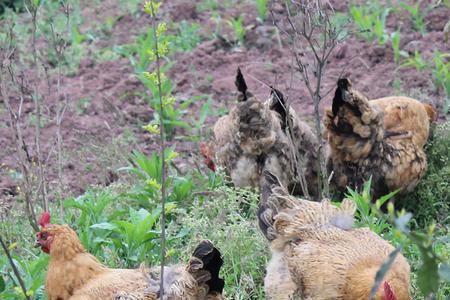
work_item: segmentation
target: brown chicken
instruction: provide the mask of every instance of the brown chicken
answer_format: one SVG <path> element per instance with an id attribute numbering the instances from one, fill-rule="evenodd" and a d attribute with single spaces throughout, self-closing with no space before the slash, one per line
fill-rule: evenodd
<path id="1" fill-rule="evenodd" d="M 224 282 L 218 276 L 222 261 L 219 251 L 208 241 L 203 241 L 196 249 L 193 256 L 186 267 L 178 266 L 170 266 L 165 268 L 164 283 L 164 296 L 160 298 L 158 273 L 161 268 L 121 269 L 111 269 L 103 265 L 93 256 L 87 252 L 81 244 L 76 233 L 67 225 L 50 224 L 50 217 L 49 213 L 44 213 L 40 220 L 41 230 L 37 235 L 37 242 L 43 251 L 49 254 L 50 258 L 45 285 L 45 289 L 49 300 L 87 300 L 112 299 L 124 297 L 129 293 L 144 293 L 144 299 L 185 299 L 189 300 L 210 299 L 220 299 Z"/>
<path id="2" fill-rule="evenodd" d="M 265 285 L 266 298 L 279 300 L 288 299 L 341 300 L 367 300 L 375 281 L 375 275 L 394 248 L 387 242 L 367 228 L 352 228 L 355 205 L 351 200 L 345 199 L 339 209 L 326 200 L 319 203 L 291 197 L 279 182 L 277 178 L 268 172 L 264 172 L 265 178 L 262 188 L 262 202 L 258 212 L 259 226 L 270 243 L 272 256 L 266 270 Z M 402 255 L 398 254 L 385 276 L 381 285 L 376 292 L 374 300 L 411 300 L 409 289 L 410 266 Z"/>
<path id="3" fill-rule="evenodd" d="M 215 144 L 215 154 L 219 165 L 223 166 L 226 172 L 230 177 L 235 186 L 242 187 L 260 187 L 261 171 L 266 168 L 278 176 L 283 183 L 295 194 L 303 194 L 303 189 L 306 189 L 309 195 L 317 196 L 317 177 L 318 171 L 317 157 L 318 141 L 308 125 L 299 120 L 295 112 L 292 108 L 287 109 L 283 95 L 277 90 L 272 88 L 270 99 L 265 103 L 258 100 L 249 92 L 245 80 L 239 68 L 238 70 L 235 83 L 240 94 L 237 105 L 230 110 L 229 114 L 220 118 L 214 126 Z M 301 181 L 299 174 L 304 174 L 305 181 Z"/>
<path id="4" fill-rule="evenodd" d="M 372 177 L 372 190 L 374 199 L 398 189 L 402 191 L 411 191 L 417 184 L 426 171 L 427 167 L 427 161 L 423 147 L 428 137 L 431 120 L 435 118 L 435 112 L 431 106 L 423 104 L 413 99 L 405 97 L 390 97 L 369 101 L 364 95 L 353 89 L 349 79 L 339 79 L 331 110 L 327 108 L 324 122 L 325 126 L 324 133 L 330 148 L 328 160 L 328 170 L 333 172 L 332 182 L 341 190 L 345 190 L 346 186 L 358 189 L 362 187 L 363 183 Z"/>

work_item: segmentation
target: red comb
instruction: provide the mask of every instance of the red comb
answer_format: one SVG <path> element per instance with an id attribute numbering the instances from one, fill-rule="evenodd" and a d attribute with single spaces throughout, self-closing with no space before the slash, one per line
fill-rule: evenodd
<path id="1" fill-rule="evenodd" d="M 384 290 L 384 299 L 387 300 L 397 300 L 393 291 L 391 287 L 387 281 L 385 281 L 383 286 Z"/>
<path id="2" fill-rule="evenodd" d="M 39 220 L 39 225 L 42 227 L 44 227 L 48 225 L 49 224 L 50 224 L 51 217 L 49 212 L 48 211 L 44 211 L 46 212 L 43 212 Z"/>
<path id="3" fill-rule="evenodd" d="M 207 144 L 205 143 L 200 143 L 199 147 L 200 149 L 201 154 L 206 157 L 209 155 L 209 151 L 208 147 L 209 148 Z"/>

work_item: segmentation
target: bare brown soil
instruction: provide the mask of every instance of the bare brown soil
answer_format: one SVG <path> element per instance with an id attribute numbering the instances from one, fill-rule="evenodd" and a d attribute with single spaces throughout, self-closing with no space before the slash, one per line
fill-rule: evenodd
<path id="1" fill-rule="evenodd" d="M 102 5 L 102 8 L 85 7 L 82 12 L 85 22 L 80 31 L 88 31 L 94 22 L 102 22 L 108 16 L 118 17 L 109 38 L 90 42 L 88 55 L 82 59 L 78 72 L 61 78 L 62 95 L 68 94 L 69 104 L 62 125 L 64 144 L 63 182 L 68 188 L 66 193 L 78 195 L 91 184 L 107 184 L 117 179 L 116 168 L 126 165 L 126 156 L 132 148 L 138 148 L 147 153 L 157 148 L 156 141 L 141 129 L 141 125 L 152 119 L 153 112 L 138 93 L 145 89 L 136 77 L 128 59 L 122 58 L 110 61 L 99 61 L 94 59 L 94 51 L 105 48 L 132 42 L 138 35 L 148 29 L 149 21 L 145 15 L 122 14 L 117 5 Z M 247 32 L 245 46 L 239 47 L 233 46 L 232 30 L 225 22 L 222 26 L 222 36 L 232 41 L 231 44 L 211 38 L 215 25 L 210 12 L 201 12 L 196 7 L 195 1 L 172 0 L 163 6 L 163 14 L 166 21 L 178 22 L 184 20 L 201 24 L 203 40 L 193 51 L 176 53 L 172 58 L 175 63 L 168 73 L 174 84 L 174 94 L 181 101 L 197 95 L 207 94 L 212 96 L 214 113 L 223 107 L 230 108 L 236 97 L 234 78 L 237 67 L 241 67 L 251 90 L 262 99 L 266 99 L 269 92 L 268 85 L 272 85 L 283 91 L 287 95 L 297 112 L 306 120 L 312 120 L 313 105 L 305 86 L 293 65 L 290 46 L 284 43 L 280 44 L 270 16 L 263 24 L 256 20 L 257 12 L 252 4 L 242 4 L 230 9 L 219 8 L 218 12 L 226 19 L 243 15 Z M 394 94 L 394 80 L 401 80 L 401 93 L 440 107 L 443 101 L 443 95 L 434 89 L 431 75 L 412 68 L 400 68 L 394 62 L 390 45 L 380 46 L 375 42 L 369 43 L 356 37 L 350 37 L 341 44 L 329 61 L 322 87 L 324 91 L 332 90 L 338 77 L 342 73 L 350 78 L 358 89 L 373 98 Z M 388 18 L 388 30 L 392 32 L 401 27 L 401 48 L 412 54 L 417 49 L 427 61 L 432 59 L 434 49 L 450 53 L 450 43 L 444 43 L 443 28 L 450 14 L 450 10 L 441 7 L 430 12 L 426 18 L 428 32 L 424 35 L 413 31 L 411 22 L 406 14 L 401 16 L 391 14 Z M 54 79 L 50 84 L 50 93 L 47 81 L 30 73 L 28 79 L 31 86 L 34 80 L 39 80 L 39 93 L 44 96 L 44 115 L 46 121 L 42 129 L 41 144 L 49 181 L 50 195 L 57 182 L 57 164 L 55 148 L 56 125 L 54 119 L 56 108 L 61 101 L 61 95 L 57 95 Z M 17 195 L 17 182 L 11 174 L 19 170 L 6 110 L 2 106 L 0 112 L 0 156 L 1 160 L 0 195 Z M 29 120 L 34 110 L 33 102 L 27 98 L 23 106 L 25 142 L 29 145 L 30 155 L 34 156 L 34 128 Z M 178 163 L 180 168 L 187 168 L 196 159 L 197 145 L 183 139 L 173 139 L 178 151 L 193 154 Z M 193 103 L 184 115 L 187 121 L 198 114 L 201 103 Z M 205 139 L 218 115 L 210 115 L 204 127 Z M 336 11 L 347 12 L 348 2 L 334 1 Z M 284 12 L 282 6 L 276 4 L 273 8 L 276 17 L 281 17 Z M 79 99 L 89 99 L 89 106 L 82 111 L 79 107 Z M 20 99 L 12 94 L 10 101 L 17 107 Z M 332 94 L 328 94 L 321 108 L 330 104 Z M 181 136 L 187 133 L 180 129 L 176 134 Z"/>

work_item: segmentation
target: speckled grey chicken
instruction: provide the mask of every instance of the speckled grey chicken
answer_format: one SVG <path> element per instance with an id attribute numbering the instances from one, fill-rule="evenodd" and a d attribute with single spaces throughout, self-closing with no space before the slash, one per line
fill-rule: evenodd
<path id="1" fill-rule="evenodd" d="M 219 278 L 219 271 L 223 262 L 220 252 L 215 248 L 211 242 L 204 240 L 196 248 L 187 266 L 179 265 L 165 267 L 164 272 L 164 296 L 161 298 L 160 285 L 160 267 L 156 267 L 149 270 L 143 270 L 145 277 L 147 277 L 148 285 L 135 291 L 118 291 L 115 295 L 115 300 L 155 300 L 159 299 L 174 300 L 219 300 L 223 299 L 222 293 L 224 285 L 223 279 Z"/>
<path id="2" fill-rule="evenodd" d="M 317 195 L 317 176 L 318 172 L 317 157 L 318 141 L 308 125 L 299 120 L 295 112 L 292 108 L 287 109 L 284 97 L 278 90 L 272 88 L 270 99 L 265 103 L 261 102 L 248 91 L 247 85 L 240 70 L 238 69 L 235 83 L 240 94 L 236 105 L 230 110 L 229 114 L 220 118 L 216 123 L 214 127 L 215 142 L 214 147 L 218 164 L 224 167 L 226 172 L 230 177 L 235 186 L 260 188 L 261 171 L 266 169 L 277 175 L 283 184 L 287 186 L 292 193 L 299 194 L 303 193 L 298 174 L 303 173 L 306 182 L 302 182 L 308 193 L 314 197 Z"/>
<path id="3" fill-rule="evenodd" d="M 367 300 L 375 281 L 375 275 L 394 248 L 387 242 L 367 228 L 353 228 L 353 215 L 356 208 L 353 201 L 345 199 L 339 208 L 333 205 L 327 200 L 316 202 L 291 197 L 275 176 L 265 171 L 262 189 L 262 201 L 258 212 L 259 226 L 269 241 L 272 255 L 266 269 L 265 286 L 266 299 L 273 300 L 303 299 L 326 300 Z M 399 253 L 385 276 L 381 285 L 376 292 L 375 300 L 410 300 L 409 286 L 410 268 L 405 258 Z"/>
<path id="4" fill-rule="evenodd" d="M 427 161 L 423 147 L 428 137 L 430 122 L 435 116 L 432 107 L 407 97 L 389 97 L 370 101 L 362 94 L 352 88 L 351 82 L 347 79 L 339 79 L 334 97 L 332 107 L 326 110 L 324 121 L 325 126 L 324 133 L 330 148 L 328 162 L 329 172 L 333 171 L 333 183 L 340 189 L 344 190 L 347 186 L 358 189 L 372 176 L 372 190 L 374 199 L 398 189 L 402 191 L 411 191 L 417 184 L 426 171 L 427 167 Z"/>

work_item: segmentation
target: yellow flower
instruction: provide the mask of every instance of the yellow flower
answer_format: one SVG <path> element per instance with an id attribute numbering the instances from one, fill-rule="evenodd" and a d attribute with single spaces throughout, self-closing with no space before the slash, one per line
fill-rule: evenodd
<path id="1" fill-rule="evenodd" d="M 150 61 L 154 61 L 158 58 L 157 57 L 155 53 L 152 49 L 149 49 L 147 52 Z"/>
<path id="2" fill-rule="evenodd" d="M 176 252 L 177 251 L 173 248 L 169 249 L 166 251 L 166 257 L 170 257 L 174 255 Z"/>
<path id="3" fill-rule="evenodd" d="M 178 156 L 178 153 L 174 151 L 173 151 L 169 153 L 165 159 L 166 162 L 170 162 L 171 161 Z"/>
<path id="4" fill-rule="evenodd" d="M 159 126 L 156 124 L 152 124 L 150 123 L 142 127 L 145 130 L 152 134 L 158 134 L 160 133 Z"/>
<path id="5" fill-rule="evenodd" d="M 172 105 L 176 102 L 176 98 L 172 96 L 166 96 L 168 97 L 164 97 L 163 101 L 163 105 L 164 107 L 167 106 Z"/>
<path id="6" fill-rule="evenodd" d="M 158 50 L 158 54 L 161 56 L 163 56 L 167 54 L 169 50 L 169 42 L 167 41 L 162 41 L 159 43 Z"/>
<path id="7" fill-rule="evenodd" d="M 17 242 L 10 244 L 8 248 L 10 250 L 12 250 L 16 248 L 17 246 Z"/>
<path id="8" fill-rule="evenodd" d="M 162 36 L 160 35 L 167 31 L 167 26 L 165 22 L 160 22 L 162 23 L 159 23 L 157 27 L 156 32 L 157 37 Z"/>
<path id="9" fill-rule="evenodd" d="M 166 203 L 165 209 L 165 213 L 168 214 L 172 212 L 173 210 L 177 208 L 177 204 L 173 202 L 168 202 L 170 203 Z"/>
<path id="10" fill-rule="evenodd" d="M 147 79 L 151 81 L 156 85 L 158 85 L 159 84 L 158 77 L 156 72 L 143 72 L 143 74 Z M 166 78 L 166 77 L 163 72 L 162 74 L 161 72 L 160 77 L 161 81 L 164 82 Z"/>
<path id="11" fill-rule="evenodd" d="M 153 17 L 156 15 L 162 2 L 156 2 L 152 0 L 148 1 L 147 0 L 144 4 L 144 12 L 148 14 Z"/>
<path id="12" fill-rule="evenodd" d="M 161 190 L 161 185 L 154 179 L 150 179 L 146 181 L 147 185 L 151 187 L 159 190 L 160 188 Z"/>
<path id="13" fill-rule="evenodd" d="M 158 75 L 154 72 L 143 72 L 143 75 L 149 80 L 153 82 L 157 82 L 158 81 L 157 76 Z"/>
<path id="14" fill-rule="evenodd" d="M 21 288 L 17 286 L 15 287 L 14 288 L 15 292 L 25 298 L 25 296 Z M 29 297 L 33 297 L 34 293 L 32 290 L 27 290 L 29 291 L 26 291 L 27 296 Z"/>

